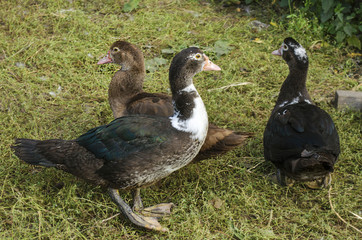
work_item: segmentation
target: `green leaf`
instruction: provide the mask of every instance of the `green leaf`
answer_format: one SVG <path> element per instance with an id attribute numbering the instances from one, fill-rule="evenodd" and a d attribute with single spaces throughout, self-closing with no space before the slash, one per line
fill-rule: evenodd
<path id="1" fill-rule="evenodd" d="M 341 23 L 342 21 L 343 23 L 343 13 L 339 12 L 338 14 L 337 12 L 337 16 Z"/>
<path id="2" fill-rule="evenodd" d="M 273 231 L 274 230 L 266 229 L 259 229 L 258 231 L 261 233 L 264 238 L 268 239 L 272 238 L 276 238 L 276 236 Z"/>
<path id="3" fill-rule="evenodd" d="M 220 40 L 216 41 L 212 50 L 211 51 L 215 53 L 218 59 L 221 56 L 226 54 L 230 52 L 230 51 L 235 48 L 232 46 L 230 46 L 229 42 L 225 40 Z"/>
<path id="4" fill-rule="evenodd" d="M 245 236 L 241 230 L 236 227 L 232 221 L 230 221 L 229 226 L 232 232 L 233 232 L 234 238 L 235 238 L 239 240 L 244 240 L 245 238 Z"/>
<path id="5" fill-rule="evenodd" d="M 155 57 L 156 58 L 146 60 L 145 63 L 145 65 L 146 71 L 150 72 L 154 72 L 155 71 L 161 66 L 167 64 L 168 61 L 167 60 L 163 58 Z"/>
<path id="6" fill-rule="evenodd" d="M 167 49 L 163 49 L 161 50 L 162 54 L 170 55 L 175 53 L 175 51 L 173 49 L 169 48 Z"/>
<path id="7" fill-rule="evenodd" d="M 286 7 L 289 6 L 289 0 L 281 0 L 279 4 L 281 8 L 282 7 Z"/>
<path id="8" fill-rule="evenodd" d="M 339 41 L 339 43 L 343 41 L 344 40 L 346 36 L 344 32 L 340 31 L 338 31 L 336 35 L 336 39 L 338 43 Z"/>
<path id="9" fill-rule="evenodd" d="M 323 23 L 330 19 L 332 17 L 334 12 L 333 13 L 333 9 L 331 9 L 327 12 L 322 12 L 321 15 L 321 22 Z"/>
<path id="10" fill-rule="evenodd" d="M 127 3 L 125 3 L 122 10 L 124 11 L 122 12 L 130 12 L 135 9 L 136 9 L 138 5 L 140 0 L 131 0 Z"/>
<path id="11" fill-rule="evenodd" d="M 322 8 L 324 13 L 325 13 L 331 10 L 332 6 L 333 6 L 334 0 L 322 0 Z"/>
<path id="12" fill-rule="evenodd" d="M 350 37 L 347 40 L 347 41 L 349 45 L 357 48 L 361 50 L 361 43 L 357 36 L 354 35 Z"/>
<path id="13" fill-rule="evenodd" d="M 344 27 L 344 24 L 342 22 L 338 22 L 335 26 L 335 28 L 337 31 L 340 30 Z"/>
<path id="14" fill-rule="evenodd" d="M 345 20 L 350 20 L 354 18 L 355 17 L 355 13 L 353 13 L 345 18 L 347 19 Z"/>
<path id="15" fill-rule="evenodd" d="M 352 36 L 354 32 L 355 33 L 357 30 L 351 25 L 349 24 L 345 26 L 344 25 L 343 29 L 345 33 L 349 36 Z"/>

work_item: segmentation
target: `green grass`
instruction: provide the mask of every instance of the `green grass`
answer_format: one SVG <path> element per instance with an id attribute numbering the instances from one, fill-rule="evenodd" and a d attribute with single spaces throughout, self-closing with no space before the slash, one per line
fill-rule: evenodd
<path id="1" fill-rule="evenodd" d="M 361 90 L 361 77 L 346 77 L 356 68 L 354 59 L 349 58 L 346 52 L 329 46 L 313 49 L 308 48 L 320 40 L 315 32 L 309 34 L 298 27 L 295 18 L 289 26 L 280 25 L 258 32 L 247 25 L 256 17 L 261 20 L 278 18 L 272 6 L 253 8 L 254 13 L 250 16 L 203 1 L 141 1 L 136 11 L 126 14 L 121 12 L 124 1 L 53 1 L 47 0 L 9 1 L 0 1 L 0 125 L 0 169 L 0 239 L 296 239 L 359 239 L 361 235 L 341 221 L 331 209 L 327 189 L 316 191 L 310 190 L 299 184 L 291 188 L 283 188 L 268 181 L 275 168 L 263 160 L 262 134 L 280 87 L 288 72 L 287 65 L 279 58 L 270 54 L 279 47 L 284 37 L 293 36 L 306 48 L 310 59 L 310 67 L 307 85 L 314 101 L 332 115 L 339 131 L 342 151 L 333 176 L 331 198 L 335 210 L 349 223 L 361 229 L 362 222 L 350 212 L 361 215 L 361 166 L 362 162 L 361 113 L 336 111 L 330 104 L 336 89 Z M 207 107 L 210 121 L 222 126 L 243 131 L 252 131 L 257 134 L 246 146 L 220 157 L 185 167 L 153 186 L 141 191 L 145 206 L 171 201 L 177 205 L 171 216 L 160 223 L 171 230 L 167 233 L 159 233 L 136 228 L 120 215 L 108 220 L 119 212 L 103 189 L 90 185 L 68 174 L 56 170 L 30 166 L 17 159 L 10 148 L 16 137 L 40 139 L 60 138 L 73 139 L 91 128 L 112 121 L 112 114 L 107 102 L 107 90 L 109 82 L 117 67 L 110 65 L 96 66 L 97 60 L 106 53 L 111 43 L 117 39 L 127 40 L 142 48 L 146 59 L 165 57 L 169 63 L 146 75 L 145 90 L 152 92 L 168 92 L 168 66 L 172 56 L 161 55 L 161 49 L 172 48 L 177 52 L 189 46 L 198 46 L 203 49 L 211 49 L 217 40 L 226 40 L 234 49 L 219 58 L 211 51 L 207 52 L 211 59 L 222 68 L 222 72 L 200 73 L 193 79 Z M 248 82 L 252 84 L 220 90 L 207 91 L 238 82 Z M 132 197 L 128 191 L 121 194 L 128 201 Z M 253 38 L 260 38 L 261 43 L 253 42 Z M 54 98 L 48 92 L 58 93 Z"/>

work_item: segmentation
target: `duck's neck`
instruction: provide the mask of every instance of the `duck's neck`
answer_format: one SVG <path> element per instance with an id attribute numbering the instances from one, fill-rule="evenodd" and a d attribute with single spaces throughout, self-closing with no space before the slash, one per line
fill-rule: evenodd
<path id="1" fill-rule="evenodd" d="M 306 82 L 308 69 L 308 65 L 301 67 L 297 68 L 289 65 L 289 74 L 286 79 L 282 85 L 275 107 L 275 108 L 279 108 L 289 104 L 305 101 L 311 103 L 311 99 L 307 90 L 306 86 Z"/>
<path id="2" fill-rule="evenodd" d="M 108 94 L 108 98 L 110 106 L 113 112 L 114 117 L 117 118 L 123 116 L 127 106 L 126 106 L 129 99 L 143 91 L 143 83 L 145 76 L 145 70 L 141 68 L 133 68 L 125 70 L 123 67 L 122 69 L 116 72 L 111 81 L 109 85 Z"/>
<path id="3" fill-rule="evenodd" d="M 172 98 L 174 107 L 174 112 L 178 114 L 179 118 L 184 120 L 190 117 L 192 113 L 195 106 L 194 99 L 195 99 L 200 97 L 193 83 L 193 76 L 196 74 L 187 70 L 185 66 L 180 68 L 178 67 L 171 67 L 169 71 L 169 76 L 170 86 L 172 94 Z"/>
<path id="4" fill-rule="evenodd" d="M 202 100 L 195 87 L 192 83 L 192 79 L 183 78 L 175 81 L 170 81 L 171 85 L 172 96 L 174 109 L 174 115 L 170 117 L 172 126 L 178 130 L 191 133 L 191 138 L 203 142 L 206 136 L 207 131 L 208 127 L 208 119 L 206 109 Z M 184 83 L 190 83 L 187 85 Z"/>

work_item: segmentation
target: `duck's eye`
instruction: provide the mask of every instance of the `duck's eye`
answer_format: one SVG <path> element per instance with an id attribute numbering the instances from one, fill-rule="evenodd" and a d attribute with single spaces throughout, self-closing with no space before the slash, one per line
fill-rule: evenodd
<path id="1" fill-rule="evenodd" d="M 284 51 L 288 50 L 288 46 L 285 44 L 283 44 L 283 49 Z"/>
<path id="2" fill-rule="evenodd" d="M 113 50 L 114 52 L 118 52 L 119 50 L 119 48 L 118 47 L 114 47 Z"/>
<path id="3" fill-rule="evenodd" d="M 201 60 L 201 56 L 202 57 L 200 53 L 199 53 L 195 55 L 195 59 L 199 60 L 200 58 Z"/>

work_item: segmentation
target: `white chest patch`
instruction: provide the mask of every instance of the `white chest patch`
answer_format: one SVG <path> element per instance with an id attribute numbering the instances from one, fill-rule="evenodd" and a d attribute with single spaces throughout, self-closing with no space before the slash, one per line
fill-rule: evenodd
<path id="1" fill-rule="evenodd" d="M 309 100 L 305 99 L 303 99 L 302 95 L 299 91 L 299 95 L 300 96 L 296 97 L 289 102 L 290 101 L 285 101 L 279 105 L 280 108 L 286 106 L 295 104 L 301 102 L 307 102 L 305 103 L 311 104 L 311 102 Z M 300 100 L 301 98 L 302 100 L 302 101 Z"/>
<path id="2" fill-rule="evenodd" d="M 208 118 L 206 110 L 202 100 L 200 96 L 196 97 L 198 98 L 194 98 L 194 102 L 195 106 L 191 114 L 190 118 L 183 120 L 179 118 L 179 113 L 177 112 L 170 118 L 172 126 L 178 130 L 191 133 L 191 138 L 195 140 L 204 141 L 207 133 L 208 127 Z M 197 91 L 193 84 L 180 91 L 190 92 L 193 91 Z"/>
<path id="3" fill-rule="evenodd" d="M 299 103 L 299 97 L 295 97 L 297 98 L 291 99 L 293 100 L 286 105 L 290 105 L 294 104 Z"/>

